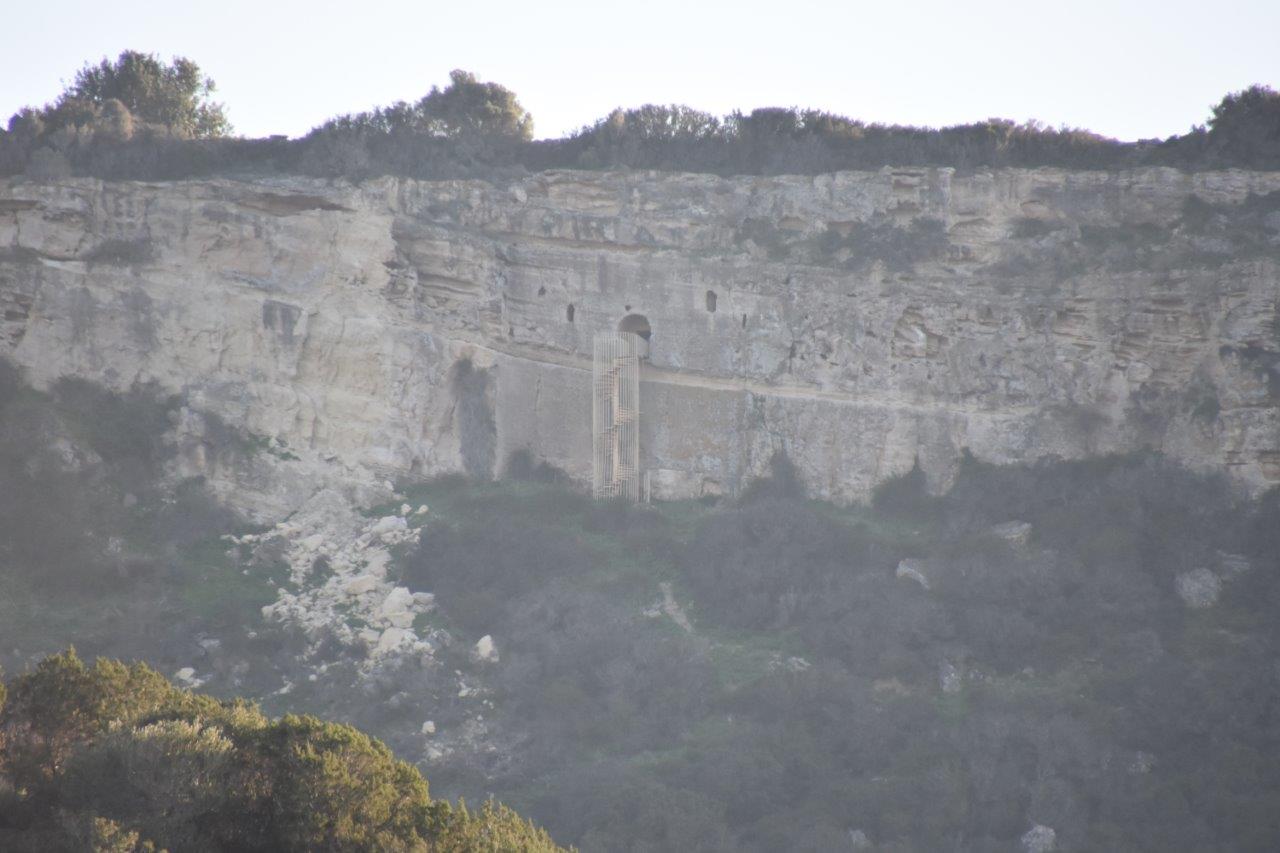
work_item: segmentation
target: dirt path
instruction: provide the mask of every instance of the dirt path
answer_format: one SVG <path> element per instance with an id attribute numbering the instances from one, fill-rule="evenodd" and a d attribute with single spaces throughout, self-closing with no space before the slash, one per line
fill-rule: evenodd
<path id="1" fill-rule="evenodd" d="M 955 401 L 935 401 L 920 403 L 904 400 L 881 401 L 871 397 L 827 389 L 814 385 L 796 383 L 776 384 L 747 378 L 714 376 L 699 372 L 658 367 L 646 362 L 642 370 L 640 382 L 727 392 L 743 392 L 769 397 L 823 401 L 854 406 L 926 413 L 946 412 L 972 414 L 1001 419 L 1016 419 L 1038 411 L 1036 406 L 1004 406 L 997 410 Z M 552 351 L 544 348 L 510 343 L 500 346 L 458 338 L 446 338 L 451 341 L 486 350 L 502 356 L 549 366 L 591 373 L 591 359 L 579 355 Z"/>

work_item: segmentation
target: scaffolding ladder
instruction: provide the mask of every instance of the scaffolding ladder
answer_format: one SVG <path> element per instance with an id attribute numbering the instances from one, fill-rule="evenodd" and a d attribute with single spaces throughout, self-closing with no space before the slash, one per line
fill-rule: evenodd
<path id="1" fill-rule="evenodd" d="M 593 497 L 598 498 L 622 498 L 634 502 L 645 498 L 645 484 L 639 464 L 639 375 L 641 340 L 638 335 L 626 332 L 595 334 L 593 345 Z"/>

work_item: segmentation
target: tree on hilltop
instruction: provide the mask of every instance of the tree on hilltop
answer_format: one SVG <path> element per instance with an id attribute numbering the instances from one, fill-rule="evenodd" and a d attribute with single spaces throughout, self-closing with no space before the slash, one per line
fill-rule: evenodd
<path id="1" fill-rule="evenodd" d="M 418 104 L 429 133 L 448 137 L 493 136 L 527 141 L 533 137 L 533 121 L 531 115 L 519 103 L 514 92 L 496 83 L 479 81 L 473 73 L 454 69 L 450 74 L 451 84 L 442 90 L 435 86 Z"/>
<path id="2" fill-rule="evenodd" d="M 531 115 L 519 103 L 514 92 L 497 83 L 480 81 L 473 73 L 455 69 L 450 74 L 451 83 L 443 89 L 433 86 L 426 96 L 412 104 L 402 101 L 368 112 L 337 117 L 321 127 L 320 131 L 345 130 L 371 130 L 384 133 L 409 131 L 435 137 L 468 140 L 492 138 L 526 141 L 533 137 L 533 121 Z"/>
<path id="3" fill-rule="evenodd" d="M 156 55 L 126 50 L 113 62 L 105 58 L 98 65 L 87 65 L 77 73 L 75 80 L 47 112 L 52 116 L 65 118 L 55 124 L 81 124 L 74 118 L 82 113 L 91 117 L 114 101 L 118 102 L 138 121 L 167 128 L 175 135 L 190 138 L 208 138 L 226 136 L 232 130 L 223 105 L 210 100 L 216 87 L 212 78 L 204 76 L 196 62 L 179 56 L 166 66 Z"/>
<path id="4" fill-rule="evenodd" d="M 1208 123 L 1210 143 L 1231 162 L 1239 162 L 1261 168 L 1280 168 L 1280 92 L 1264 85 L 1254 85 L 1244 90 L 1228 94 L 1214 107 Z"/>

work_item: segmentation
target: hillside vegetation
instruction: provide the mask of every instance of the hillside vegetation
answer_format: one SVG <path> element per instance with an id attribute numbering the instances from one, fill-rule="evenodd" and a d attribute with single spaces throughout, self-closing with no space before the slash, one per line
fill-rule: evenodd
<path id="1" fill-rule="evenodd" d="M 227 646 L 261 658 L 251 634 L 262 627 L 256 610 L 275 598 L 272 578 L 285 579 L 277 564 L 265 558 L 243 566 L 228 558 L 221 534 L 249 529 L 233 513 L 215 503 L 201 479 L 174 480 L 164 474 L 177 449 L 167 438 L 184 401 L 145 384 L 119 394 L 80 380 L 63 379 L 45 393 L 31 388 L 12 365 L 0 358 L 0 664 L 24 665 L 73 641 L 89 653 L 148 660 L 171 671 L 183 665 L 204 637 L 222 635 Z M 245 456 L 253 450 L 251 439 L 224 428 L 220 437 L 207 443 L 209 453 Z"/>
<path id="2" fill-rule="evenodd" d="M 289 583 L 283 566 L 219 537 L 240 524 L 206 496 L 199 482 L 174 483 L 164 475 L 174 414 L 185 404 L 142 385 L 122 395 L 70 380 L 38 393 L 13 370 L 0 371 L 0 651 L 11 671 L 0 727 L 0 849 L 371 849 L 470 849 L 462 839 L 512 837 L 511 845 L 550 843 L 498 806 L 467 813 L 426 796 L 425 772 L 437 797 L 505 801 L 563 842 L 599 851 L 860 850 L 1017 851 L 1028 834 L 1070 850 L 1273 850 L 1280 839 L 1280 625 L 1280 490 L 1247 501 L 1219 477 L 1190 473 L 1151 453 L 1006 468 L 967 459 L 947 495 L 929 496 L 919 470 L 880 486 L 871 505 L 842 507 L 806 499 L 784 457 L 740 498 L 627 506 L 590 501 L 548 466 L 518 455 L 495 483 L 452 477 L 399 485 L 398 503 L 430 506 L 420 544 L 397 549 L 391 575 L 437 602 L 413 627 L 438 646 L 433 666 L 389 659 L 361 675 L 368 653 L 266 622 L 260 608 Z M 70 644 L 145 660 L 169 673 L 194 663 L 216 700 L 176 689 L 149 669 L 44 654 Z M 253 454 L 260 441 L 212 430 L 208 453 Z M 354 729 L 298 715 L 360 723 L 414 768 Z M 479 660 L 474 650 L 487 635 L 497 652 Z M 262 701 L 276 722 L 233 695 Z"/>
<path id="3" fill-rule="evenodd" d="M 617 110 L 564 138 L 533 141 L 533 120 L 509 88 L 454 70 L 447 88 L 434 87 L 416 103 L 402 102 L 328 120 L 301 140 L 231 138 L 227 107 L 211 99 L 215 86 L 192 61 L 179 57 L 167 66 L 152 55 L 126 50 L 118 59 L 85 66 L 55 103 L 18 111 L 0 133 L 0 176 L 23 174 L 40 180 L 82 174 L 109 179 L 168 179 L 213 175 L 307 174 L 358 179 L 387 174 L 436 179 L 469 176 L 496 179 L 546 169 L 652 169 L 727 174 L 808 174 L 889 166 L 947 166 L 961 169 L 1054 166 L 1079 169 L 1119 169 L 1143 166 L 1169 166 L 1186 169 L 1280 169 L 1280 94 L 1262 84 L 1228 95 L 1212 108 L 1205 124 L 1164 140 L 1120 142 L 1085 130 L 993 119 L 938 129 L 883 125 L 812 109 L 777 107 L 717 116 L 683 105 L 649 105 Z"/>
<path id="4" fill-rule="evenodd" d="M 411 588 L 433 590 L 454 633 L 468 639 L 491 633 L 502 656 L 488 682 L 496 711 L 487 719 L 519 744 L 508 764 L 461 752 L 433 765 L 433 780 L 451 794 L 491 789 L 564 839 L 590 850 L 855 850 L 1013 850 L 1034 827 L 1051 828 L 1063 850 L 1273 849 L 1280 836 L 1280 776 L 1272 759 L 1280 742 L 1280 677 L 1273 665 L 1280 641 L 1273 614 L 1280 599 L 1280 493 L 1254 504 L 1238 501 L 1221 481 L 1177 470 L 1152 454 L 1000 469 L 969 461 L 949 495 L 929 497 L 919 472 L 882 486 L 873 507 L 843 509 L 803 499 L 784 465 L 739 502 L 712 506 L 694 502 L 627 509 L 594 503 L 560 486 L 524 480 L 485 485 L 439 480 L 415 493 L 432 504 L 435 524 L 401 570 Z M 1195 598 L 1194 581 L 1208 577 L 1217 603 Z"/>

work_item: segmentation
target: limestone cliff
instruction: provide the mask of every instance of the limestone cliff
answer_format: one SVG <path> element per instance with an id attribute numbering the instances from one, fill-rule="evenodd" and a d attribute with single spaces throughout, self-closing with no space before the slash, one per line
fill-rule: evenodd
<path id="1" fill-rule="evenodd" d="M 739 177 L 654 173 L 548 172 L 497 185 L 476 181 L 426 182 L 387 178 L 356 185 L 297 179 L 114 183 L 85 179 L 0 182 L 0 349 L 40 385 L 71 373 L 118 388 L 149 379 L 185 394 L 189 405 L 176 429 L 184 475 L 203 474 L 223 495 L 260 518 L 286 513 L 321 486 L 338 486 L 360 498 L 395 477 L 461 470 L 487 475 L 521 447 L 583 479 L 590 475 L 590 339 L 635 313 L 652 328 L 651 359 L 644 369 L 642 455 L 659 497 L 734 492 L 780 448 L 791 454 L 815 495 L 843 501 L 865 498 L 876 483 L 920 461 L 933 487 L 945 485 L 966 448 L 980 459 L 1009 462 L 1154 447 L 1195 468 L 1224 470 L 1253 493 L 1280 482 L 1280 173 L 1075 172 L 1047 169 L 956 174 L 950 169 L 887 169 L 809 177 Z M 265 440 L 252 462 L 221 452 L 210 431 L 224 422 Z"/>

